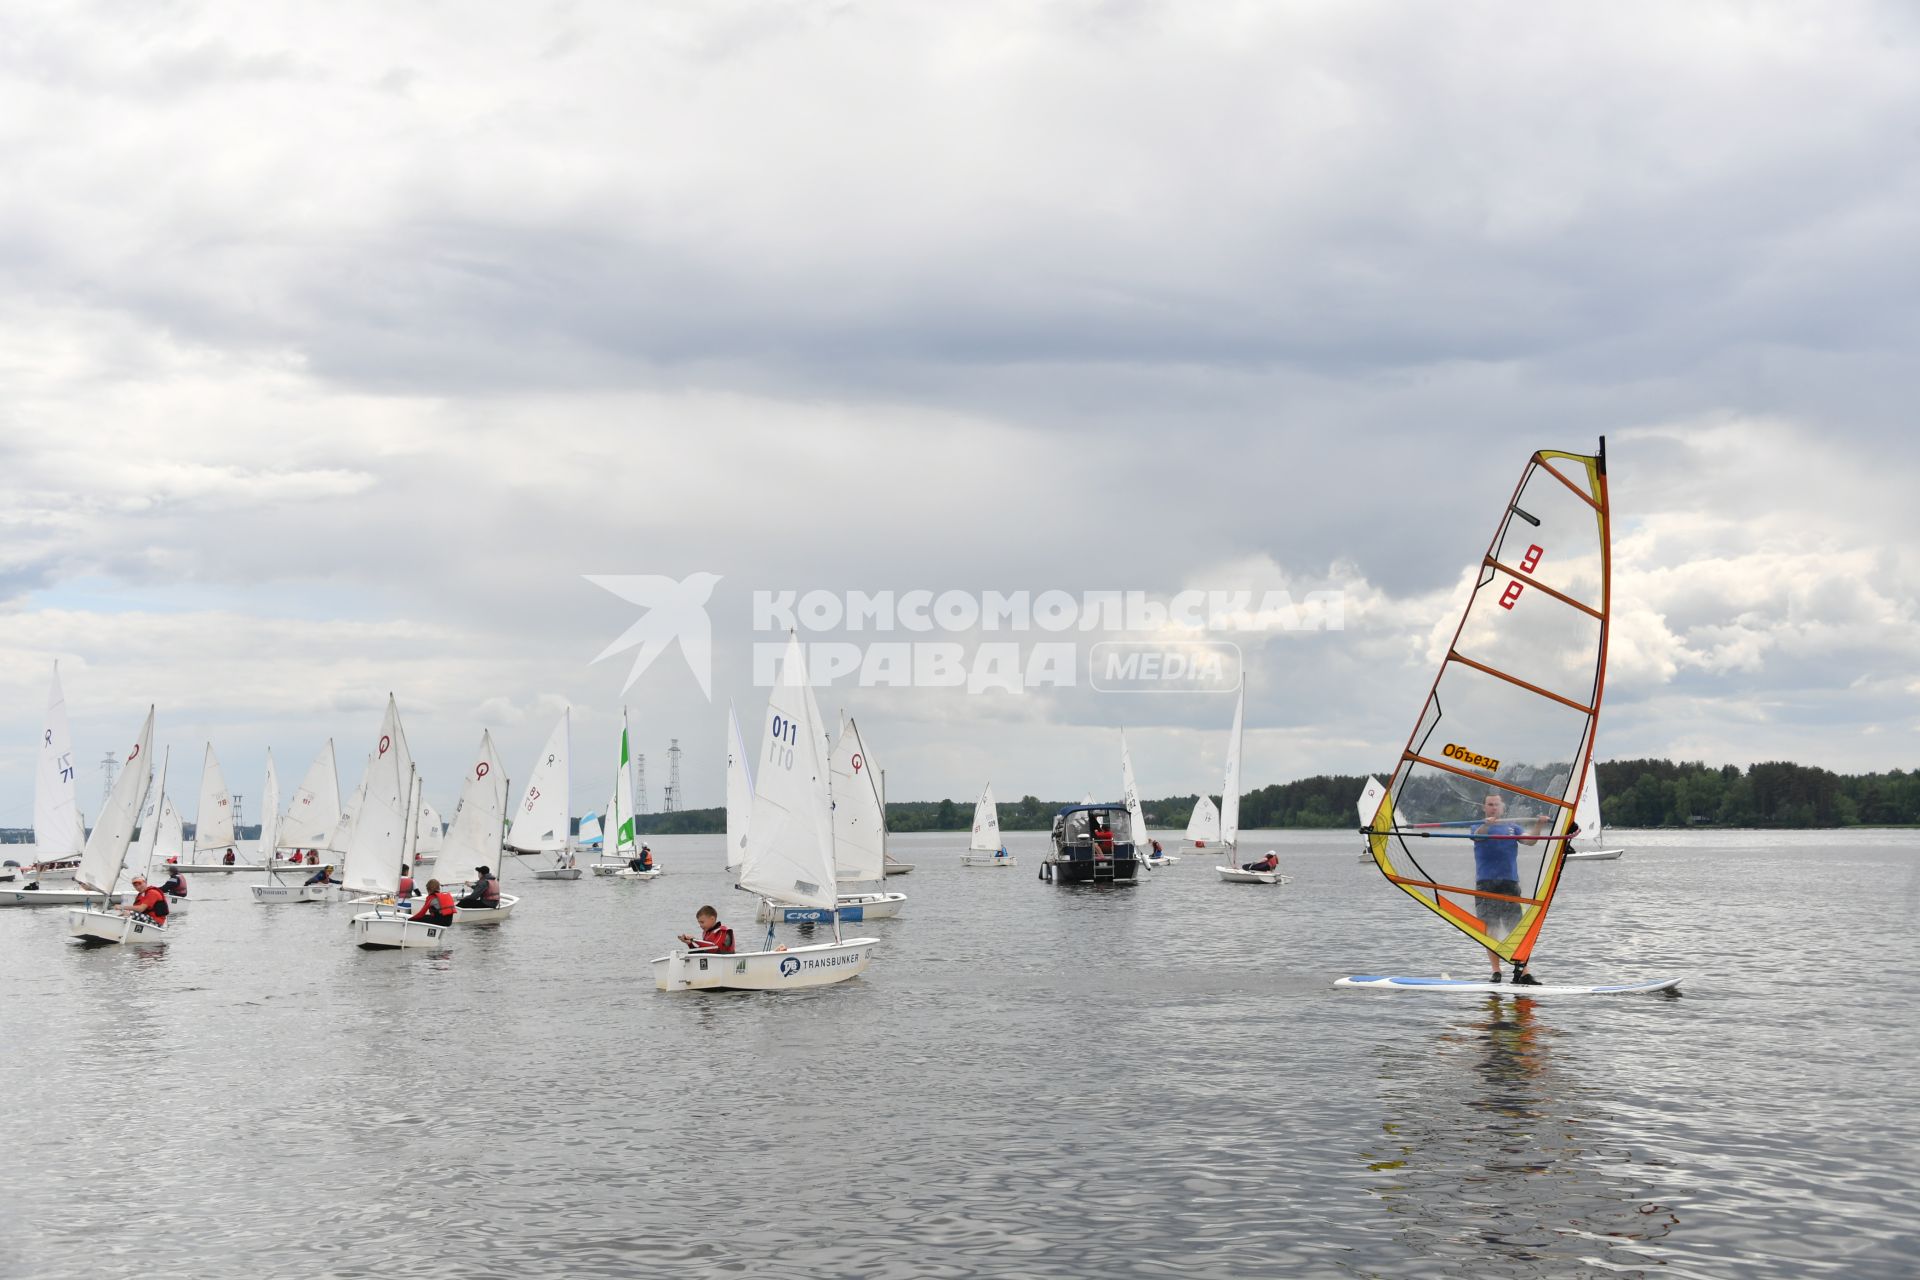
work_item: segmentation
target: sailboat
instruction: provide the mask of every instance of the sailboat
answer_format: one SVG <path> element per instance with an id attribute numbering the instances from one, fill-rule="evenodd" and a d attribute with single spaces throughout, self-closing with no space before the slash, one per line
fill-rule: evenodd
<path id="1" fill-rule="evenodd" d="M 1273 870 L 1246 870 L 1237 863 L 1237 846 L 1239 833 L 1240 771 L 1243 741 L 1244 701 L 1244 681 L 1237 698 L 1226 763 L 1220 814 L 1220 840 L 1229 860 L 1226 865 L 1217 866 L 1216 871 L 1223 881 L 1235 883 L 1285 884 L 1292 878 Z"/>
<path id="2" fill-rule="evenodd" d="M 752 814 L 739 869 L 739 886 L 748 892 L 788 905 L 816 908 L 832 918 L 834 941 L 790 948 L 773 948 L 771 924 L 765 950 L 724 954 L 678 949 L 651 962 L 657 989 L 667 991 L 727 989 L 782 990 L 834 984 L 864 973 L 877 938 L 842 939 L 837 914 L 837 882 L 832 805 L 819 713 L 808 682 L 798 637 L 791 634 L 779 681 L 771 693 L 762 736 Z"/>
<path id="3" fill-rule="evenodd" d="M 360 790 L 345 842 L 343 882 L 347 892 L 381 900 L 392 900 L 398 891 L 401 865 L 410 853 L 418 811 L 418 779 L 394 700 L 391 694 L 379 737 Z M 444 947 L 451 943 L 450 926 L 410 920 L 405 906 L 378 905 L 371 911 L 355 915 L 350 924 L 353 940 L 364 949 Z"/>
<path id="4" fill-rule="evenodd" d="M 968 851 L 961 858 L 962 867 L 1012 867 L 1017 861 L 1007 850 L 1001 835 L 996 802 L 989 783 L 984 788 L 975 806 Z"/>
<path id="5" fill-rule="evenodd" d="M 445 823 L 436 808 L 423 798 L 419 802 L 419 809 L 413 853 L 412 866 L 416 868 L 435 864 L 444 842 Z"/>
<path id="6" fill-rule="evenodd" d="M 1220 837 L 1220 814 L 1210 796 L 1202 794 L 1196 800 L 1185 834 L 1185 840 L 1196 849 L 1204 849 L 1209 841 L 1217 843 Z"/>
<path id="7" fill-rule="evenodd" d="M 1600 810 L 1597 776 L 1593 762 L 1589 759 L 1586 777 L 1575 819 L 1580 836 L 1598 842 L 1604 842 L 1604 827 Z M 1578 849 L 1569 843 L 1565 858 L 1567 862 L 1582 861 L 1617 860 L 1624 852 L 1623 848 Z"/>
<path id="8" fill-rule="evenodd" d="M 1541 450 L 1531 455 L 1474 572 L 1470 598 L 1389 784 L 1370 778 L 1359 804 L 1368 847 L 1387 882 L 1484 951 L 1523 970 L 1536 949 L 1558 886 L 1568 837 L 1584 789 L 1602 699 L 1610 616 L 1609 498 L 1604 440 L 1595 456 Z M 1592 987 L 1507 984 L 1492 980 L 1355 975 L 1336 986 L 1542 995 L 1672 990 L 1680 979 Z M 1512 858 L 1513 879 L 1484 877 L 1486 860 Z"/>
<path id="9" fill-rule="evenodd" d="M 604 835 L 600 813 L 589 811 L 580 820 L 574 842 L 574 848 L 600 850 L 604 842 Z M 607 810 L 611 813 L 611 804 Z"/>
<path id="10" fill-rule="evenodd" d="M 285 815 L 276 824 L 274 841 L 270 844 L 263 838 L 259 846 L 276 871 L 305 865 L 310 873 L 313 866 L 297 860 L 305 850 L 333 849 L 336 830 L 341 828 L 342 814 L 333 740 L 329 739 L 317 754 L 289 801 Z M 292 860 L 282 856 L 284 852 L 293 854 Z"/>
<path id="11" fill-rule="evenodd" d="M 509 825 L 505 841 L 506 852 L 538 860 L 534 878 L 576 880 L 581 874 L 569 850 L 571 842 L 570 743 L 570 708 L 561 715 L 530 772 L 526 792 Z"/>
<path id="12" fill-rule="evenodd" d="M 319 902 L 328 898 L 329 887 L 324 885 L 308 885 L 296 879 L 291 882 L 283 878 L 279 862 L 270 855 L 279 847 L 280 833 L 282 824 L 279 811 L 279 785 L 273 756 L 270 747 L 266 755 L 265 781 L 263 790 L 262 825 L 258 846 L 267 856 L 267 876 L 259 883 L 249 887 L 256 903 Z"/>
<path id="13" fill-rule="evenodd" d="M 872 764 L 856 722 L 849 718 L 829 757 L 829 782 L 832 799 L 833 837 L 837 891 L 835 911 L 841 923 L 894 918 L 908 897 L 904 893 L 848 888 L 867 883 L 884 884 L 885 817 Z M 834 912 L 763 898 L 756 916 L 760 922 L 821 923 Z"/>
<path id="14" fill-rule="evenodd" d="M 77 805 L 76 781 L 67 716 L 56 661 L 38 750 L 34 812 L 35 860 L 18 870 L 12 885 L 0 889 L 0 906 L 62 906 L 86 903 L 105 903 L 101 895 L 81 889 L 32 887 L 48 882 L 70 882 L 74 877 L 86 841 L 84 826 Z"/>
<path id="15" fill-rule="evenodd" d="M 637 868 L 633 865 L 641 846 L 638 836 L 631 765 L 630 736 L 626 711 L 623 706 L 621 731 L 614 787 L 607 806 L 607 823 L 605 839 L 610 859 L 599 866 L 611 865 L 613 877 L 628 880 L 650 880 L 662 874 L 658 864 Z"/>
<path id="16" fill-rule="evenodd" d="M 38 754 L 34 813 L 35 863 L 25 870 L 23 883 L 39 880 L 63 880 L 72 878 L 85 844 L 86 832 L 77 804 L 77 783 L 68 720 L 56 661 L 54 666 Z"/>
<path id="17" fill-rule="evenodd" d="M 1141 862 L 1150 869 L 1164 867 L 1178 862 L 1178 857 L 1157 849 L 1148 829 L 1131 761 L 1125 730 L 1121 730 L 1121 749 L 1123 800 L 1128 810 L 1132 827 L 1132 836 Z"/>
<path id="18" fill-rule="evenodd" d="M 154 716 L 152 707 L 86 843 L 75 879 L 79 888 L 110 899 L 124 870 L 136 823 L 145 803 L 153 776 L 149 766 Z M 70 935 L 89 945 L 164 942 L 167 925 L 141 916 L 121 914 L 102 905 L 72 906 L 66 918 Z"/>
<path id="19" fill-rule="evenodd" d="M 181 861 L 176 868 L 182 872 L 203 873 L 228 873 L 252 868 L 238 860 L 232 799 L 211 742 L 206 747 L 196 820 L 196 831 L 192 852 L 194 861 Z M 234 861 L 226 862 L 227 855 L 233 855 Z"/>
<path id="20" fill-rule="evenodd" d="M 508 790 L 489 733 L 484 730 L 476 759 L 465 775 L 452 826 L 446 832 L 443 848 L 449 862 L 456 867 L 475 868 L 486 866 L 499 872 L 496 884 L 503 886 L 505 870 L 501 838 Z M 459 907 L 456 919 L 463 927 L 504 923 L 521 899 L 502 891 L 495 907 Z M 416 894 L 425 881 L 416 871 Z"/>

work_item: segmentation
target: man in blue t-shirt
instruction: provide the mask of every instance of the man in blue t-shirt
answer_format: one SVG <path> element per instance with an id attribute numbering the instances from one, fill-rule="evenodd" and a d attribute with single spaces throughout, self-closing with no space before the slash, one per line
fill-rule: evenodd
<path id="1" fill-rule="evenodd" d="M 1522 917 L 1522 903 L 1506 900 L 1519 897 L 1518 848 L 1521 839 L 1531 840 L 1521 823 L 1504 819 L 1504 797 L 1496 792 L 1487 794 L 1483 803 L 1484 820 L 1471 829 L 1475 865 L 1476 889 L 1482 893 L 1499 894 L 1502 898 L 1477 898 L 1475 913 L 1482 919 L 1488 935 L 1499 939 L 1509 933 Z M 1538 985 L 1537 979 L 1527 972 L 1524 960 L 1514 962 L 1512 983 L 1523 985 Z M 1492 971 L 1491 982 L 1502 981 L 1500 954 L 1489 949 Z"/>

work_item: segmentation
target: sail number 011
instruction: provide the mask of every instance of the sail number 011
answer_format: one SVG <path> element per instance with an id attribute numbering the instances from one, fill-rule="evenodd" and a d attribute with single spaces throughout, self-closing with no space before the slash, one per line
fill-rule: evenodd
<path id="1" fill-rule="evenodd" d="M 771 717 L 768 762 L 789 770 L 794 766 L 794 750 L 798 740 L 798 725 L 791 720 L 779 715 Z"/>

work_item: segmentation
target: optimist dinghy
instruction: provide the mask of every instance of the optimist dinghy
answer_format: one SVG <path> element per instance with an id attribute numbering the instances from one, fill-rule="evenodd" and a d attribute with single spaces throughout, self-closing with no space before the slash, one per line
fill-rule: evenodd
<path id="1" fill-rule="evenodd" d="M 124 871 L 138 817 L 144 807 L 153 776 L 149 766 L 154 714 L 150 708 L 136 744 L 132 747 L 83 850 L 75 881 L 82 890 L 95 892 L 109 900 Z M 70 908 L 67 917 L 69 935 L 88 945 L 166 942 L 167 927 L 164 921 L 136 915 L 124 915 L 101 906 L 82 905 Z"/>
<path id="2" fill-rule="evenodd" d="M 989 782 L 976 803 L 968 852 L 962 855 L 961 866 L 970 868 L 1013 867 L 1018 860 L 1008 852 L 1001 834 L 996 802 Z"/>
<path id="3" fill-rule="evenodd" d="M 343 880 L 346 893 L 392 902 L 398 893 L 401 866 L 411 852 L 418 814 L 418 779 L 392 694 L 347 837 Z M 451 927 L 410 920 L 406 906 L 397 904 L 354 915 L 349 925 L 353 942 L 363 949 L 444 948 L 451 943 Z"/>
<path id="4" fill-rule="evenodd" d="M 770 925 L 765 949 L 728 955 L 679 949 L 651 963 L 657 990 L 670 992 L 719 989 L 784 990 L 834 984 L 863 974 L 878 938 L 841 938 L 838 919 L 833 814 L 819 712 L 807 680 L 804 657 L 796 636 L 791 634 L 780 677 L 770 697 L 761 744 L 750 824 L 741 853 L 739 888 L 783 904 L 827 912 L 834 928 L 834 941 L 791 948 L 775 948 Z"/>

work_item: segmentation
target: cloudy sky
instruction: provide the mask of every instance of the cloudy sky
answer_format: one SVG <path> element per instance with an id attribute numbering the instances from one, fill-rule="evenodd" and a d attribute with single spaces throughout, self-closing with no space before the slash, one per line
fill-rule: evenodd
<path id="1" fill-rule="evenodd" d="M 1845 770 L 1920 766 L 1920 445 L 1915 444 L 1920 21 L 1904 3 L 1473 4 L 688 0 L 684 3 L 8 4 L 0 26 L 0 826 L 30 821 L 32 756 L 52 662 L 59 658 L 80 759 L 126 748 L 149 701 L 190 780 L 211 737 L 237 790 L 255 794 L 267 745 L 291 775 L 331 736 L 349 776 L 391 689 L 442 807 L 483 726 L 519 778 L 561 707 L 574 707 L 579 811 L 604 799 L 628 658 L 590 661 L 641 614 L 582 575 L 715 573 L 713 702 L 673 650 L 625 692 L 657 807 L 669 738 L 684 746 L 687 804 L 719 803 L 725 702 L 756 725 L 765 696 L 748 686 L 754 590 L 1340 590 L 1346 627 L 1249 638 L 1247 784 L 1390 764 L 1433 674 L 1428 651 L 1530 450 L 1609 444 L 1616 523 L 1615 640 L 1600 754 L 1813 761 Z M 1126 725 L 1147 795 L 1215 789 L 1230 707 L 1221 698 L 843 688 L 821 697 L 858 715 L 899 799 L 1117 791 L 1116 728 Z"/>

